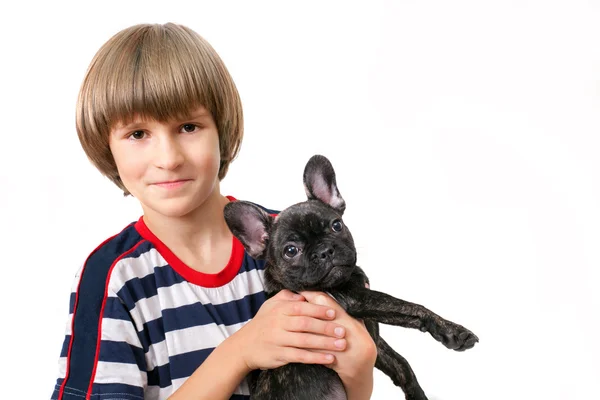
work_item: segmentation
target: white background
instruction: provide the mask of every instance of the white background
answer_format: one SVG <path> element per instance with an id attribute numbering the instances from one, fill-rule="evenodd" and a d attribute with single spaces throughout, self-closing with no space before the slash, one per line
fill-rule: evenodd
<path id="1" fill-rule="evenodd" d="M 301 177 L 305 162 L 316 152 L 329 157 L 337 171 L 340 190 L 348 205 L 346 217 L 359 251 L 359 263 L 369 274 L 373 287 L 424 306 L 473 330 L 482 339 L 474 349 L 461 354 L 446 349 L 427 334 L 396 327 L 382 327 L 383 337 L 409 360 L 430 400 L 562 399 L 569 400 L 598 398 L 600 378 L 598 332 L 600 325 L 600 216 L 599 163 L 600 93 L 600 7 L 599 1 L 425 1 L 181 2 L 172 0 L 157 2 L 22 2 L 1 6 L 0 226 L 2 258 L 0 352 L 4 369 L 0 391 L 1 399 L 49 399 L 55 382 L 73 275 L 91 250 L 141 214 L 134 198 L 127 198 L 87 162 L 74 130 L 74 108 L 79 85 L 96 50 L 115 32 L 139 22 L 178 22 L 192 27 L 215 47 L 235 79 L 244 104 L 246 132 L 241 154 L 222 183 L 223 193 L 278 209 L 304 199 Z M 385 375 L 377 371 L 373 399 L 404 398 Z"/>

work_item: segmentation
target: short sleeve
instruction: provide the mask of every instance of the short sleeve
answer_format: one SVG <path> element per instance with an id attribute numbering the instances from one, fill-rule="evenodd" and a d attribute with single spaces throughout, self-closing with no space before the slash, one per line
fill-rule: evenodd
<path id="1" fill-rule="evenodd" d="M 137 330 L 125 305 L 108 285 L 107 281 L 103 282 L 99 280 L 91 265 L 86 265 L 76 275 L 70 297 L 69 312 L 64 340 L 59 360 L 59 372 L 51 399 L 64 400 L 98 399 L 105 400 L 112 399 L 135 400 L 144 399 L 144 392 L 147 386 L 147 377 L 145 355 Z"/>

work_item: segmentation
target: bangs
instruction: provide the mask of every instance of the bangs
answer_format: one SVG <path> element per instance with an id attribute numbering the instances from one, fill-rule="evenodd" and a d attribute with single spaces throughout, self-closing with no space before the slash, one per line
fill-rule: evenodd
<path id="1" fill-rule="evenodd" d="M 92 100 L 94 112 L 87 115 L 94 115 L 96 120 L 91 124 L 108 131 L 117 123 L 129 124 L 136 117 L 161 121 L 184 118 L 191 110 L 203 105 L 216 121 L 215 110 L 216 89 L 209 84 L 219 77 L 218 67 L 209 61 L 205 50 L 183 32 L 152 25 L 145 29 L 121 38 L 103 58 L 90 66 L 101 65 L 94 73 L 97 81 L 87 87 L 97 89 L 86 97 Z"/>
<path id="2" fill-rule="evenodd" d="M 230 163 L 237 156 L 243 136 L 243 112 L 240 98 L 232 78 L 220 57 L 208 42 L 194 31 L 184 26 L 168 23 L 151 25 L 145 24 L 133 26 L 117 33 L 102 46 L 93 58 L 80 89 L 76 110 L 76 130 L 82 146 L 91 162 L 127 194 L 127 190 L 120 179 L 109 145 L 110 130 L 118 124 L 128 124 L 139 118 L 166 122 L 170 120 L 187 118 L 191 111 L 202 106 L 212 115 L 218 130 L 221 161 L 218 179 L 223 179 Z"/>

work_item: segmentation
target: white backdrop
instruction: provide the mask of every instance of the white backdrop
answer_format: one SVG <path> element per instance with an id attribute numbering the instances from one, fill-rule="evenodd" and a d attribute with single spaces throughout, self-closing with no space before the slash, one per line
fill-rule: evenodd
<path id="1" fill-rule="evenodd" d="M 369 274 L 374 288 L 423 305 L 473 330 L 482 341 L 465 354 L 449 351 L 426 334 L 395 327 L 382 327 L 386 340 L 409 360 L 430 400 L 577 399 L 597 398 L 599 390 L 600 267 L 600 138 L 600 1 L 393 1 L 213 2 L 153 2 L 26 2 L 2 6 L 1 45 L 0 227 L 3 264 L 1 350 L 5 371 L 1 376 L 0 399 L 48 399 L 53 389 L 65 327 L 71 281 L 78 267 L 97 244 L 140 216 L 140 208 L 87 163 L 74 129 L 74 107 L 79 86 L 93 54 L 114 32 L 139 22 L 175 22 L 186 24 L 204 36 L 219 52 L 236 81 L 245 109 L 246 134 L 241 153 L 222 184 L 223 192 L 279 209 L 304 198 L 302 173 L 305 162 L 315 152 L 328 156 L 336 168 L 340 190 L 348 206 L 345 220 L 352 230 L 359 252 L 359 263 Z M 373 399 L 404 398 L 385 375 L 377 371 Z"/>

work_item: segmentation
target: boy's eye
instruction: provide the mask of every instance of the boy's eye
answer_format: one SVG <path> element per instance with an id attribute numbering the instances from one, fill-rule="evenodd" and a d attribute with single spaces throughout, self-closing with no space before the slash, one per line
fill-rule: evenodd
<path id="1" fill-rule="evenodd" d="M 182 130 L 188 133 L 190 133 L 194 132 L 197 128 L 198 127 L 194 124 L 185 124 L 182 126 Z"/>
<path id="2" fill-rule="evenodd" d="M 135 131 L 129 136 L 132 137 L 134 139 L 138 140 L 144 138 L 145 134 L 145 132 L 143 131 Z"/>

